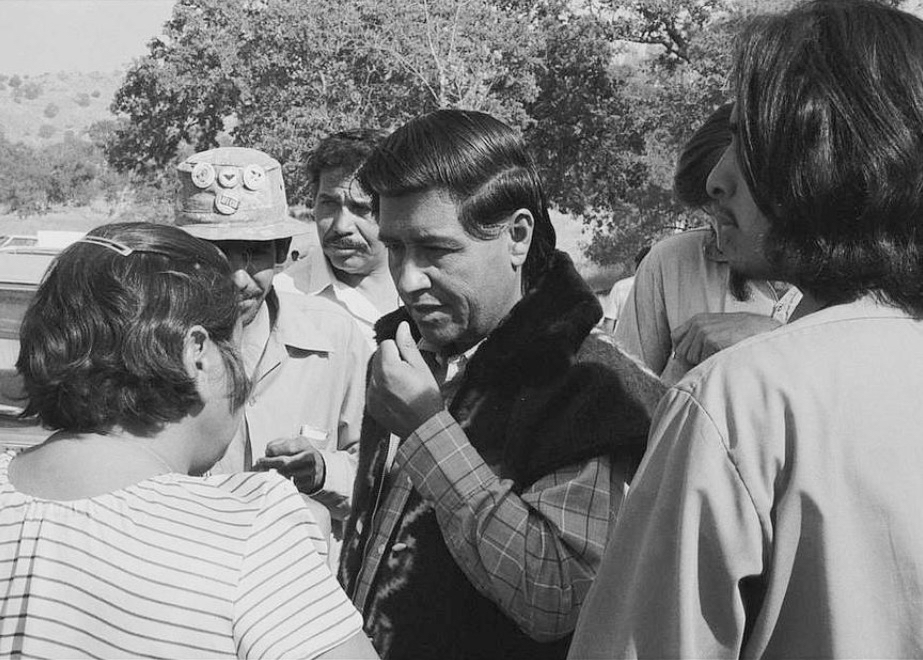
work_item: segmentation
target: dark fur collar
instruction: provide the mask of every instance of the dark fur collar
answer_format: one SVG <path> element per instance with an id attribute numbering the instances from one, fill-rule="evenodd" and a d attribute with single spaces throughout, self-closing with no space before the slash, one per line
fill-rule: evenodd
<path id="1" fill-rule="evenodd" d="M 525 384 L 538 385 L 558 377 L 571 365 L 583 341 L 602 316 L 601 307 L 595 295 L 575 269 L 569 255 L 556 250 L 549 268 L 538 284 L 524 296 L 479 348 L 469 368 L 469 374 L 493 382 L 503 380 L 511 387 Z M 401 321 L 409 321 L 414 337 L 419 339 L 419 333 L 408 312 L 402 307 L 380 319 L 376 326 L 376 338 L 379 343 L 385 339 L 393 338 Z"/>

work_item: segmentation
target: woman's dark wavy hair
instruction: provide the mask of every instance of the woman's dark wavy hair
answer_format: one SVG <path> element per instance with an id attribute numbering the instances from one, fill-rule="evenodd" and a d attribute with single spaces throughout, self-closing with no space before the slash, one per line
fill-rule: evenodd
<path id="1" fill-rule="evenodd" d="M 442 109 L 411 120 L 392 133 L 372 154 L 358 172 L 357 179 L 372 197 L 373 209 L 377 214 L 380 196 L 393 197 L 435 189 L 448 193 L 457 205 L 460 223 L 471 236 L 484 240 L 496 237 L 505 219 L 518 209 L 525 208 L 532 213 L 534 220 L 533 238 L 523 269 L 523 289 L 529 291 L 549 266 L 555 249 L 556 237 L 548 212 L 546 199 L 534 164 L 520 135 L 510 127 L 486 113 L 452 109 Z"/>
<path id="2" fill-rule="evenodd" d="M 27 403 L 23 416 L 37 416 L 46 427 L 74 432 L 105 432 L 117 424 L 134 432 L 151 433 L 164 423 L 179 420 L 202 404 L 193 379 L 187 374 L 183 360 L 185 335 L 194 324 L 203 326 L 218 348 L 228 372 L 231 411 L 242 405 L 250 387 L 233 337 L 238 318 L 237 295 L 227 260 L 214 246 L 175 227 L 145 223 L 119 223 L 97 227 L 86 236 L 108 239 L 133 249 L 127 256 L 103 245 L 78 242 L 63 250 L 51 265 L 25 315 L 20 332 L 21 347 L 16 366 L 24 380 Z"/>
<path id="3" fill-rule="evenodd" d="M 887 6 L 864 0 L 819 0 L 782 15 L 756 18 L 743 33 L 733 74 L 738 112 L 738 159 L 756 201 L 773 226 L 767 238 L 767 256 L 785 278 L 827 303 L 843 303 L 869 293 L 918 317 L 923 315 L 923 269 L 921 248 L 923 201 L 923 21 Z"/>
<path id="4" fill-rule="evenodd" d="M 734 103 L 728 103 L 717 108 L 693 134 L 685 144 L 677 162 L 673 183 L 674 193 L 679 202 L 691 208 L 703 208 L 715 202 L 708 194 L 706 182 L 711 171 L 719 161 L 732 140 L 730 125 L 730 117 Z"/>

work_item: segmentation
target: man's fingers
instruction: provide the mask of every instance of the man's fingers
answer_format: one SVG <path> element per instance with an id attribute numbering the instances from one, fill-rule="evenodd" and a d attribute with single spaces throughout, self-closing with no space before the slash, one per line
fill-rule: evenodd
<path id="1" fill-rule="evenodd" d="M 268 456 L 259 459 L 255 462 L 254 467 L 260 470 L 265 470 L 274 469 L 288 476 L 304 469 L 314 470 L 315 461 L 314 451 L 305 451 L 290 455 Z"/>
<path id="2" fill-rule="evenodd" d="M 388 366 L 401 361 L 401 358 L 399 350 L 394 340 L 386 340 L 380 344 L 377 357 L 379 366 L 383 372 Z"/>
<path id="3" fill-rule="evenodd" d="M 265 450 L 265 455 L 269 457 L 290 455 L 298 453 L 310 447 L 310 442 L 302 436 L 294 436 L 296 437 L 278 438 L 268 443 Z"/>
<path id="4" fill-rule="evenodd" d="M 395 339 L 398 348 L 402 359 L 415 367 L 428 368 L 412 336 L 408 322 L 401 322 L 398 327 Z"/>
<path id="5" fill-rule="evenodd" d="M 693 331 L 691 328 L 685 332 L 680 340 L 676 345 L 675 352 L 676 356 L 692 364 L 698 364 L 697 345 L 698 332 Z"/>
<path id="6" fill-rule="evenodd" d="M 254 462 L 254 469 L 258 471 L 265 471 L 273 469 L 283 473 L 287 470 L 287 466 L 291 459 L 289 456 L 277 456 L 273 457 L 263 457 Z"/>

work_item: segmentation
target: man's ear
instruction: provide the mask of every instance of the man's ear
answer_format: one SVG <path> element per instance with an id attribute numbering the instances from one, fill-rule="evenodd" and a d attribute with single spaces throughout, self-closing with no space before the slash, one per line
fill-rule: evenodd
<path id="1" fill-rule="evenodd" d="M 509 227 L 509 231 L 511 239 L 510 246 L 511 261 L 514 267 L 519 268 L 524 264 L 530 248 L 534 229 L 534 219 L 532 213 L 528 210 L 523 208 L 516 211 L 512 214 L 512 221 Z"/>
<path id="2" fill-rule="evenodd" d="M 184 365 L 189 376 L 194 379 L 208 369 L 209 365 L 208 346 L 210 342 L 209 333 L 205 328 L 199 325 L 194 325 L 186 333 L 184 343 Z"/>

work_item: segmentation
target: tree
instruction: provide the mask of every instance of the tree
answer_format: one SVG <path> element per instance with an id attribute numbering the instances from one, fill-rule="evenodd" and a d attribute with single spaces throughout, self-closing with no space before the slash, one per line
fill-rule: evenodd
<path id="1" fill-rule="evenodd" d="M 485 110 L 521 129 L 535 157 L 553 205 L 584 220 L 593 234 L 586 252 L 600 264 L 630 263 L 638 248 L 673 230 L 703 221 L 677 205 L 672 196 L 673 161 L 693 129 L 727 97 L 726 82 L 734 36 L 742 21 L 755 10 L 784 9 L 790 0 L 619 0 L 239 0 L 179 0 L 161 38 L 151 41 L 150 50 L 129 72 L 111 107 L 119 117 L 104 145 L 109 163 L 144 180 L 172 176 L 171 167 L 182 155 L 228 142 L 264 149 L 282 162 L 291 202 L 307 201 L 310 193 L 303 168 L 306 153 L 325 133 L 356 126 L 391 128 L 418 114 L 443 106 Z"/>
<path id="2" fill-rule="evenodd" d="M 43 112 L 44 116 L 48 118 L 54 118 L 59 113 L 60 109 L 57 105 L 53 103 L 49 103 L 45 108 Z"/>
<path id="3" fill-rule="evenodd" d="M 11 143 L 0 133 L 0 205 L 6 206 L 7 210 L 23 217 L 49 210 L 46 189 L 49 177 L 48 169 L 32 148 L 20 143 Z"/>
<path id="4" fill-rule="evenodd" d="M 282 161 L 291 199 L 304 199 L 308 193 L 303 171 L 304 155 L 323 134 L 350 126 L 392 127 L 424 111 L 447 106 L 483 109 L 519 125 L 527 120 L 523 105 L 535 94 L 531 42 L 508 37 L 521 27 L 487 0 L 318 0 L 308 3 L 273 0 L 233 4 L 222 0 L 184 0 L 178 3 L 161 39 L 152 41 L 149 54 L 130 70 L 112 105 L 113 111 L 125 119 L 106 148 L 111 161 L 118 169 L 140 172 L 162 169 L 174 161 L 185 144 L 195 151 L 216 146 L 226 128 L 236 143 L 263 149 Z"/>

